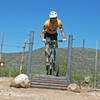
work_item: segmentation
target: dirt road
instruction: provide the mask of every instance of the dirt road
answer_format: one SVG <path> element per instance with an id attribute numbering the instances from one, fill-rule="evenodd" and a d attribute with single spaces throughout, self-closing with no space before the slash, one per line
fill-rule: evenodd
<path id="1" fill-rule="evenodd" d="M 47 89 L 31 88 L 19 88 L 9 87 L 10 83 L 12 79 L 13 78 L 0 78 L 0 100 L 100 100 L 100 92 L 93 91 L 91 92 L 82 91 L 81 93 L 76 93 L 63 90 L 59 90 Z"/>

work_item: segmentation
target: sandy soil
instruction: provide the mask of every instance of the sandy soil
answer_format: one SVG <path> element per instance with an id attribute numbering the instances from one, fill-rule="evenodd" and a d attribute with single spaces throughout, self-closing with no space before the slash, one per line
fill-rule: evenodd
<path id="1" fill-rule="evenodd" d="M 65 90 L 58 90 L 48 89 L 32 88 L 19 88 L 9 87 L 10 83 L 12 79 L 13 78 L 0 78 L 0 100 L 100 100 L 100 92 L 98 91 L 99 92 L 94 91 L 90 92 L 87 92 L 87 90 L 81 91 L 81 93 L 76 93 Z"/>

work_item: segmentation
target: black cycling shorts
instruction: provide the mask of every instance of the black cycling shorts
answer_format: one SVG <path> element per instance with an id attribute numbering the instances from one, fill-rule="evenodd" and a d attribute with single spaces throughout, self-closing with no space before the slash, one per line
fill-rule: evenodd
<path id="1" fill-rule="evenodd" d="M 58 33 L 57 35 L 57 33 L 53 34 L 49 34 L 47 31 L 45 34 L 44 32 L 44 38 L 47 39 L 45 38 L 50 38 L 50 40 L 57 40 Z M 58 49 L 58 43 L 56 41 L 56 46 Z M 47 41 L 45 45 L 49 44 L 48 43 Z"/>
<path id="2" fill-rule="evenodd" d="M 58 33 L 57 35 L 57 33 L 53 34 L 51 34 L 47 32 L 45 34 L 44 32 L 44 36 L 45 40 L 47 37 L 51 39 L 49 40 L 57 40 Z"/>

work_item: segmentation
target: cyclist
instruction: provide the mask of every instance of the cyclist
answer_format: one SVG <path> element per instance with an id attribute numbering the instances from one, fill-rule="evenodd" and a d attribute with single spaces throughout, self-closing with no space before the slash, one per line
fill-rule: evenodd
<path id="1" fill-rule="evenodd" d="M 49 15 L 50 19 L 46 21 L 40 33 L 40 38 L 41 36 L 42 41 L 46 43 L 45 47 L 45 56 L 46 66 L 50 65 L 49 64 L 48 61 L 49 63 L 48 59 L 49 60 L 48 58 L 50 54 L 49 51 L 49 44 L 47 43 L 46 42 L 46 38 L 50 38 L 50 40 L 57 40 L 57 36 L 58 36 L 57 32 L 57 28 L 60 28 L 60 30 L 62 34 L 63 40 L 62 39 L 63 42 L 66 41 L 66 37 L 62 26 L 62 22 L 57 18 L 57 12 L 53 11 L 51 11 Z M 56 56 L 56 51 L 55 54 Z"/>

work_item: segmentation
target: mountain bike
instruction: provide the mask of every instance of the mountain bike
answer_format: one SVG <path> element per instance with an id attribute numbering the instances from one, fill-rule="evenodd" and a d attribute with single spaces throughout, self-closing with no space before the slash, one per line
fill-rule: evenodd
<path id="1" fill-rule="evenodd" d="M 46 39 L 46 43 L 50 44 L 49 45 L 49 52 L 50 54 L 48 60 L 49 58 L 49 65 L 46 66 L 47 76 L 49 72 L 49 75 L 52 75 L 52 71 L 54 71 L 54 75 L 57 76 L 59 76 L 59 66 L 60 65 L 56 64 L 56 55 L 55 57 L 56 53 L 57 43 L 60 42 L 64 42 L 61 40 L 50 40 L 49 38 Z"/>

